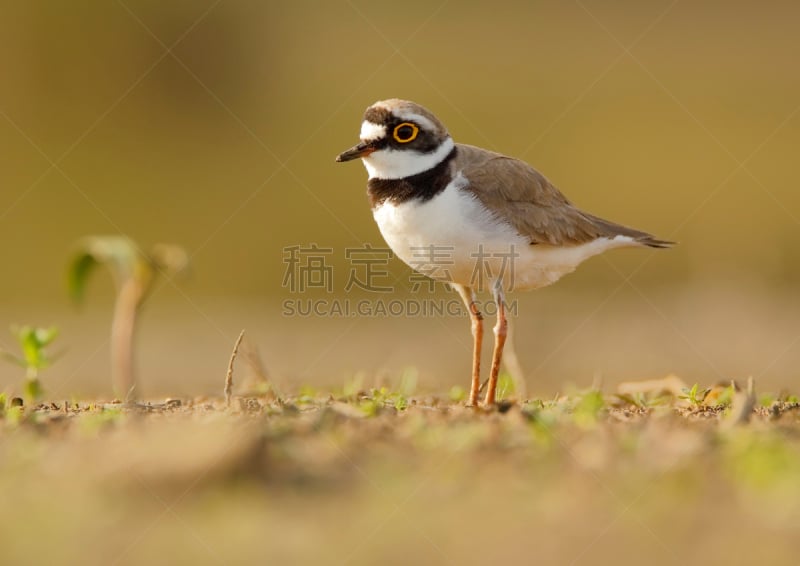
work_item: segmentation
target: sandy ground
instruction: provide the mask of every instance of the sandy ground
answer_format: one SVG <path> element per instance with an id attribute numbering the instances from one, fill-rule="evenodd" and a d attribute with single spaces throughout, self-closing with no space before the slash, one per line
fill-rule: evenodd
<path id="1" fill-rule="evenodd" d="M 760 399 L 748 423 L 733 425 L 744 394 L 735 394 L 732 407 L 696 404 L 680 399 L 647 395 L 635 403 L 589 390 L 544 403 L 507 403 L 498 411 L 469 409 L 445 399 L 383 391 L 357 391 L 350 394 L 306 391 L 303 395 L 278 398 L 272 393 L 234 399 L 229 409 L 221 399 L 176 399 L 135 405 L 59 402 L 7 412 L 0 426 L 0 507 L 0 538 L 6 563 L 121 564 L 376 564 L 478 564 L 501 561 L 552 564 L 794 564 L 800 512 L 798 402 Z"/>

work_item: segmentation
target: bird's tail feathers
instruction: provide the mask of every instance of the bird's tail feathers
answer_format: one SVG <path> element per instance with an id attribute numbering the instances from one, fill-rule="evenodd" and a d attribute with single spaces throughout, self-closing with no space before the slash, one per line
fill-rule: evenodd
<path id="1" fill-rule="evenodd" d="M 638 244 L 654 248 L 669 248 L 677 244 L 675 242 L 659 239 L 648 233 L 608 221 L 592 215 L 586 214 L 598 230 L 602 236 L 613 238 L 617 236 L 626 236 L 631 238 Z"/>

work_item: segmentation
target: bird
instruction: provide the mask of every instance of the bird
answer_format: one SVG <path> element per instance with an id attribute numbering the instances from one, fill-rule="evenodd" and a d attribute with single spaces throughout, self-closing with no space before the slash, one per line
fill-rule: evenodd
<path id="1" fill-rule="evenodd" d="M 394 98 L 375 102 L 364 111 L 359 143 L 336 156 L 336 163 L 361 159 L 368 173 L 367 197 L 380 232 L 396 256 L 418 272 L 450 284 L 457 291 L 470 316 L 473 341 L 472 370 L 468 407 L 479 407 L 483 315 L 478 306 L 478 292 L 491 291 L 498 316 L 493 331 L 495 338 L 484 406 L 496 406 L 497 382 L 508 329 L 506 292 L 537 289 L 554 283 L 587 259 L 611 249 L 625 247 L 669 248 L 675 243 L 579 210 L 553 183 L 526 162 L 482 148 L 454 142 L 445 125 L 430 110 L 415 102 Z"/>

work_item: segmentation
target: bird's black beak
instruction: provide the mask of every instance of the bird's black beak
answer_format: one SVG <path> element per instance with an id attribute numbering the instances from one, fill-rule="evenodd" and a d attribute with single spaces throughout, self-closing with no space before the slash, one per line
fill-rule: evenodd
<path id="1" fill-rule="evenodd" d="M 335 160 L 337 162 L 345 162 L 367 156 L 378 149 L 374 140 L 372 141 L 363 141 L 338 155 Z"/>

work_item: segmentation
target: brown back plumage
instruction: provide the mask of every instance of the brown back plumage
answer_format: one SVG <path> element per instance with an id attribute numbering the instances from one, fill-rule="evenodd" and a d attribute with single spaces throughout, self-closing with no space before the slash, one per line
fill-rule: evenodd
<path id="1" fill-rule="evenodd" d="M 457 154 L 452 163 L 453 175 L 460 170 L 469 182 L 467 190 L 471 190 L 484 206 L 501 219 L 512 225 L 521 235 L 529 237 L 532 244 L 545 244 L 558 246 L 583 244 L 601 237 L 629 236 L 642 245 L 658 248 L 670 247 L 673 242 L 656 239 L 650 234 L 611 222 L 581 211 L 577 208 L 553 185 L 541 174 L 525 162 L 469 145 L 457 144 Z"/>

